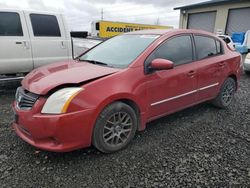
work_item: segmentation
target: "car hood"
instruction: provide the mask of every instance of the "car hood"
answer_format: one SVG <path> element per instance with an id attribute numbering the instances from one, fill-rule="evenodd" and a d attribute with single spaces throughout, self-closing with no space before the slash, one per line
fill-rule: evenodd
<path id="1" fill-rule="evenodd" d="M 22 86 L 27 90 L 31 92 L 36 94 L 43 95 L 47 94 L 50 90 L 58 86 L 68 84 L 77 84 L 95 79 L 112 74 L 116 72 L 120 71 L 120 69 L 111 68 L 109 67 L 91 64 L 92 63 L 73 61 L 66 61 L 68 62 L 55 63 L 45 66 L 36 69 L 29 73 L 22 81 Z"/>

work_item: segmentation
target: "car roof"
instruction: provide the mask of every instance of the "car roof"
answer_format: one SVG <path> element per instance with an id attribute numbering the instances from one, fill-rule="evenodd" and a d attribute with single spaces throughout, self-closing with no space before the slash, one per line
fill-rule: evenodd
<path id="1" fill-rule="evenodd" d="M 38 14 L 45 14 L 52 15 L 61 14 L 60 12 L 56 11 L 44 11 L 40 10 L 28 9 L 15 8 L 11 8 L 5 7 L 7 8 L 0 8 L 0 11 L 5 12 L 28 12 Z"/>
<path id="2" fill-rule="evenodd" d="M 131 32 L 125 33 L 125 35 L 133 35 L 137 34 L 142 35 L 158 35 L 175 34 L 183 34 L 187 33 L 202 34 L 213 36 L 217 36 L 215 34 L 205 31 L 201 30 L 191 29 L 150 29 L 148 30 L 142 30 Z"/>
<path id="3" fill-rule="evenodd" d="M 136 34 L 145 34 L 158 35 L 162 35 L 167 33 L 171 31 L 173 29 L 147 29 L 145 30 L 140 30 L 132 32 L 126 33 L 124 33 L 130 35 L 133 34 L 131 35 Z"/>

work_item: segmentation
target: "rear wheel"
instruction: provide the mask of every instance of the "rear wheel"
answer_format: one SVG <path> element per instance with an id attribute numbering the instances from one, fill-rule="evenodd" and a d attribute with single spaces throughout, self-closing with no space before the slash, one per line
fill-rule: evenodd
<path id="1" fill-rule="evenodd" d="M 216 106 L 220 108 L 226 108 L 232 103 L 236 89 L 236 83 L 234 79 L 230 77 L 226 79 L 221 88 L 219 95 L 214 99 L 212 103 Z"/>
<path id="2" fill-rule="evenodd" d="M 134 136 L 136 131 L 137 125 L 137 120 L 135 111 L 128 105 L 124 103 L 120 102 L 115 102 L 104 109 L 99 116 L 95 125 L 93 136 L 93 144 L 96 148 L 102 152 L 107 153 L 111 153 L 122 149 L 127 146 Z"/>

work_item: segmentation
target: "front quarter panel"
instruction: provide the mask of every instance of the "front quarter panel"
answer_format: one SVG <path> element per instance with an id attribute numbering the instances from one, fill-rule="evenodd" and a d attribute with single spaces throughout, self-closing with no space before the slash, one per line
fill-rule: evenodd
<path id="1" fill-rule="evenodd" d="M 144 75 L 143 66 L 139 67 L 129 68 L 122 71 L 97 80 L 83 86 L 84 90 L 75 97 L 72 101 L 68 108 L 68 112 L 71 112 L 86 109 L 94 109 L 95 112 L 92 117 L 93 121 L 91 126 L 93 127 L 96 120 L 103 109 L 108 105 L 115 101 L 122 100 L 126 99 L 132 101 L 136 104 L 139 109 L 141 115 L 143 115 L 147 108 L 147 99 L 146 86 L 147 82 Z"/>

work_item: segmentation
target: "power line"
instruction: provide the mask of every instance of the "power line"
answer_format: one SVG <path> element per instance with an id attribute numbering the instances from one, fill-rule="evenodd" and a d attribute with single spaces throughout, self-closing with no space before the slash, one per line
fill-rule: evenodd
<path id="1" fill-rule="evenodd" d="M 113 12 L 126 12 L 132 10 L 136 10 L 140 9 L 140 6 L 136 7 L 134 6 L 130 8 L 123 8 L 119 10 L 120 9 L 111 10 L 104 8 L 102 8 L 106 11 Z M 152 9 L 151 7 L 150 9 Z M 143 10 L 145 10 L 144 8 Z"/>
<path id="2" fill-rule="evenodd" d="M 122 8 L 124 8 L 124 5 L 118 4 L 117 5 L 107 6 L 102 6 L 102 8 L 107 9 L 111 9 L 109 10 L 115 9 L 119 8 L 117 9 Z M 134 7 L 134 5 L 130 5 L 130 7 Z M 129 7 L 128 5 L 127 7 Z"/>
<path id="3" fill-rule="evenodd" d="M 167 11 L 161 11 L 157 12 L 146 13 L 142 14 L 132 15 L 124 16 L 126 15 L 122 16 L 108 16 L 104 18 L 109 18 L 107 19 L 112 18 L 120 18 L 135 17 L 142 17 L 143 16 L 144 17 L 150 15 L 157 15 L 161 13 L 165 12 Z"/>
<path id="4" fill-rule="evenodd" d="M 103 7 L 101 10 L 101 20 L 103 20 L 103 16 L 104 12 L 103 11 Z"/>
<path id="5" fill-rule="evenodd" d="M 123 7 L 121 8 L 125 7 L 123 6 L 130 7 L 128 6 L 133 7 L 136 5 L 141 6 L 137 4 L 135 4 L 138 2 L 134 1 L 135 2 L 137 2 L 135 3 L 134 3 L 130 1 L 127 2 L 117 3 L 110 4 L 112 3 L 107 4 L 109 3 L 102 3 L 98 6 L 99 8 L 101 7 L 105 9 L 112 9 L 110 10 L 119 8 Z M 190 3 L 189 1 L 185 0 L 169 0 L 165 1 L 165 5 L 163 2 L 161 3 L 155 3 L 156 6 L 158 4 L 159 8 L 161 6 L 173 5 L 171 6 L 184 6 L 188 4 L 189 3 Z M 143 2 L 144 5 L 148 6 L 152 6 L 153 3 L 147 2 Z M 205 0 L 193 0 L 195 4 L 196 3 L 201 2 Z M 140 3 L 143 1 L 139 2 Z"/>
<path id="6" fill-rule="evenodd" d="M 163 19 L 167 19 L 167 15 L 161 14 L 160 17 L 158 13 L 160 13 L 159 11 L 157 14 L 153 13 L 153 14 L 148 14 L 132 16 L 124 16 L 116 17 L 118 16 L 110 17 L 105 18 L 107 17 L 104 18 L 106 19 L 110 19 L 110 21 L 112 20 L 116 21 L 121 20 L 130 20 L 134 18 L 136 22 L 142 20 L 140 21 L 144 21 L 147 16 L 148 18 L 148 15 L 152 16 L 150 17 L 152 18 L 155 14 L 156 18 Z M 68 21 L 72 23 L 80 23 L 85 24 L 90 23 L 95 20 L 89 18 L 88 20 L 85 19 L 81 20 L 80 18 L 76 18 L 70 19 L 69 17 Z"/>

